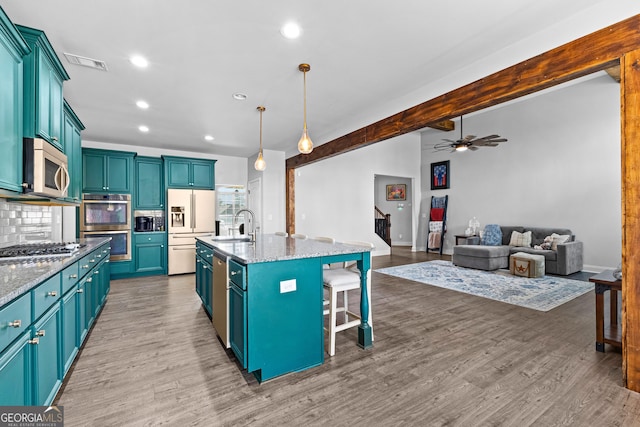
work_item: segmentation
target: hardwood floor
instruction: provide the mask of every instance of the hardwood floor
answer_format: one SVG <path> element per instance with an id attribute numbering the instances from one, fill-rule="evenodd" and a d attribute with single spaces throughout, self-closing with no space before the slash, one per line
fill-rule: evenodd
<path id="1" fill-rule="evenodd" d="M 622 388 L 621 354 L 607 346 L 606 353 L 595 352 L 594 297 L 593 291 L 548 312 L 544 313 L 385 275 L 373 272 L 372 277 L 372 299 L 375 339 L 372 350 L 362 350 L 356 346 L 357 327 L 338 333 L 336 355 L 321 366 L 258 384 L 253 376 L 239 369 L 231 352 L 222 348 L 194 290 L 194 275 L 112 281 L 110 297 L 56 402 L 64 407 L 66 426 L 162 425 L 258 426 L 356 425 L 379 426 L 402 425 L 439 426 L 525 426 L 529 425 L 640 426 L 640 394 Z M 439 256 L 410 252 L 407 248 L 393 247 L 393 255 L 373 258 L 373 268 L 425 261 Z"/>

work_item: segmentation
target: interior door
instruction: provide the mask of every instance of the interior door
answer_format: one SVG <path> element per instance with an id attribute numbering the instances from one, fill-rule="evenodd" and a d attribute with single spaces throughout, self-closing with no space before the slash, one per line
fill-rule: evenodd
<path id="1" fill-rule="evenodd" d="M 255 225 L 257 233 L 264 233 L 262 217 L 262 182 L 260 178 L 252 180 L 248 182 L 248 207 L 254 212 L 256 224 Z M 246 234 L 249 231 L 245 231 Z"/>

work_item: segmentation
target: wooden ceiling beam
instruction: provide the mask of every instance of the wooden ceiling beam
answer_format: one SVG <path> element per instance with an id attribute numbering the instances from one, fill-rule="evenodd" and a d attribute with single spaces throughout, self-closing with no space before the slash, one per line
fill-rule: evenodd
<path id="1" fill-rule="evenodd" d="M 447 93 L 398 113 L 319 146 L 311 153 L 306 155 L 301 154 L 287 159 L 286 168 L 295 168 L 391 138 L 435 125 L 440 122 L 489 107 L 563 83 L 579 77 L 617 65 L 620 57 L 640 46 L 640 14 L 585 36 Z"/>

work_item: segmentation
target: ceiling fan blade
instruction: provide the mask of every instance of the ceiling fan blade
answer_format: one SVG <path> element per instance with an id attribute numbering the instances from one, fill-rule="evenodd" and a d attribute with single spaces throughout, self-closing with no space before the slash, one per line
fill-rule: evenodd
<path id="1" fill-rule="evenodd" d="M 448 139 L 442 139 L 442 140 L 447 142 L 450 143 L 455 143 L 456 141 Z"/>
<path id="2" fill-rule="evenodd" d="M 467 135 L 467 136 L 460 140 L 460 142 L 468 142 L 472 140 L 477 136 L 473 135 Z"/>

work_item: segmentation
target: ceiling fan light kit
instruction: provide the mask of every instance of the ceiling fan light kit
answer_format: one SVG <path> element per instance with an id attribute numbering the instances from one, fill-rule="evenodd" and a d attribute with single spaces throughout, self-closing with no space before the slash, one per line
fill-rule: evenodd
<path id="1" fill-rule="evenodd" d="M 456 151 L 460 152 L 469 150 L 474 151 L 481 147 L 497 147 L 500 142 L 506 142 L 507 138 L 502 138 L 498 135 L 491 135 L 479 138 L 474 135 L 468 135 L 463 138 L 463 117 L 460 115 L 460 139 L 455 141 L 448 139 L 442 139 L 446 142 L 435 144 L 433 148 L 436 151 L 450 150 L 451 153 Z"/>

